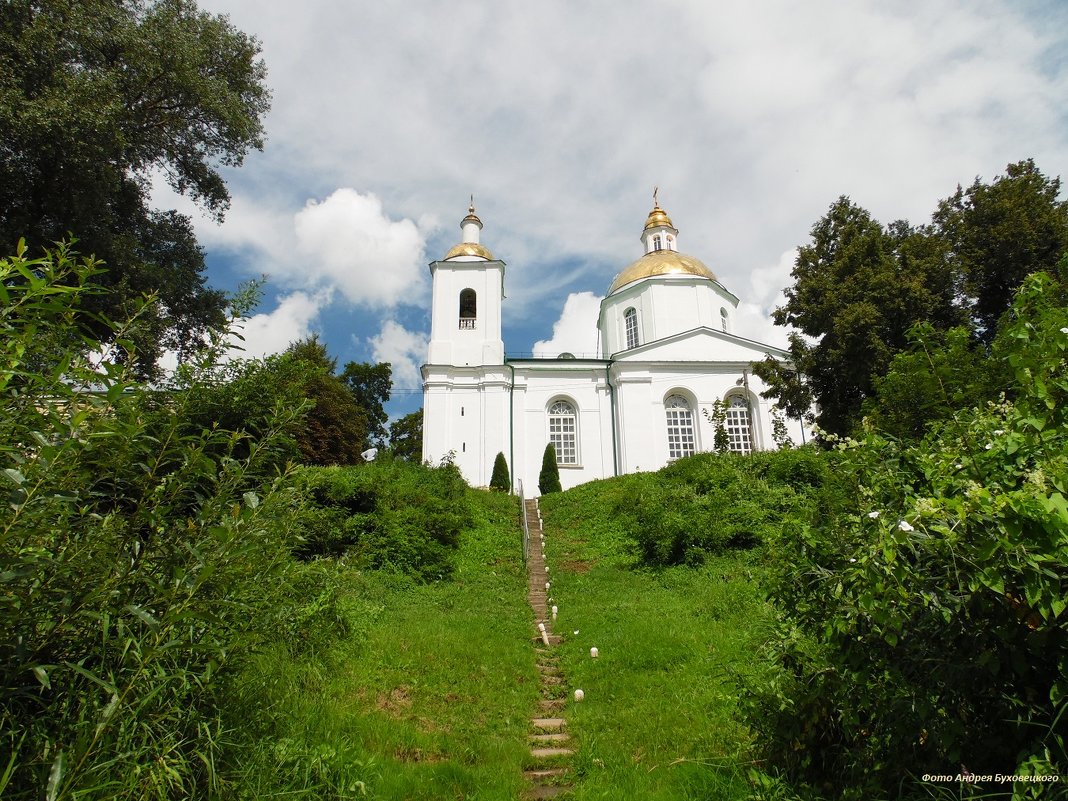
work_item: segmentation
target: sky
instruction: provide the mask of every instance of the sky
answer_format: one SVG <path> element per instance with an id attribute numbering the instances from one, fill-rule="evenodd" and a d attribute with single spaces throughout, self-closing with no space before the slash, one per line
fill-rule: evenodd
<path id="1" fill-rule="evenodd" d="M 264 148 L 225 173 L 233 203 L 221 225 L 160 185 L 156 203 L 190 213 L 206 254 L 209 284 L 230 291 L 251 278 L 268 275 L 262 304 L 244 326 L 246 356 L 282 351 L 291 341 L 316 333 L 342 365 L 350 360 L 392 362 L 395 392 L 387 410 L 395 417 L 421 407 L 419 366 L 425 361 L 429 329 L 430 263 L 456 243 L 471 194 L 484 226 L 480 241 L 507 265 L 503 339 L 509 354 L 595 351 L 597 306 L 615 275 L 643 253 L 639 239 L 655 188 L 679 232 L 679 249 L 702 260 L 740 301 L 736 332 L 773 345 L 785 345 L 786 332 L 768 319 L 789 283 L 796 247 L 807 242 L 813 225 L 839 196 L 847 195 L 881 221 L 927 222 L 938 201 L 978 178 L 989 183 L 1010 163 L 1032 157 L 1047 176 L 1068 175 L 1068 3 L 925 0 L 918 2 L 783 2 L 498 0 L 491 2 L 200 0 L 200 6 L 259 39 L 273 97 Z"/>

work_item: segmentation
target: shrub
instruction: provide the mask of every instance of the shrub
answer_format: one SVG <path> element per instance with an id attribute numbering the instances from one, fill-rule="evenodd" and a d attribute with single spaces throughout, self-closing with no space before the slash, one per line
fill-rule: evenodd
<path id="1" fill-rule="evenodd" d="M 548 443 L 543 454 L 542 466 L 539 476 L 539 489 L 542 494 L 548 494 L 562 491 L 562 487 L 560 481 L 556 452 L 553 443 Z"/>
<path id="2" fill-rule="evenodd" d="M 934 428 L 918 444 L 904 445 L 870 430 L 859 443 L 840 442 L 837 469 L 853 487 L 853 504 L 813 521 L 798 536 L 775 539 L 770 597 L 783 616 L 769 649 L 769 674 L 749 687 L 746 708 L 768 759 L 793 777 L 836 795 L 884 797 L 922 793 L 918 777 L 926 772 L 957 774 L 962 764 L 985 774 L 1063 774 L 1068 766 L 1068 613 L 1068 307 L 1050 276 L 1038 275 L 1025 281 L 993 351 L 1014 374 L 1016 398 L 960 412 Z M 1020 783 L 1013 798 L 1038 798 L 1044 786 Z M 960 791 L 971 796 L 1012 788 L 979 784 Z"/>
<path id="3" fill-rule="evenodd" d="M 462 531 L 471 524 L 472 514 L 467 494 L 469 489 L 455 466 L 447 463 L 437 467 L 387 460 L 343 468 L 305 468 L 299 472 L 299 481 L 311 497 L 311 503 L 300 515 L 301 542 L 296 553 L 306 559 L 347 555 L 362 567 L 394 569 L 427 581 L 444 577 L 453 571 L 452 559 Z"/>
<path id="4" fill-rule="evenodd" d="M 783 527 L 799 524 L 815 505 L 827 477 L 826 456 L 811 447 L 798 449 L 742 455 L 727 453 L 705 453 L 678 460 L 660 472 L 636 498 L 627 498 L 616 510 L 637 546 L 642 560 L 648 565 L 697 564 L 707 555 L 731 547 L 750 547 L 778 534 Z"/>
<path id="5" fill-rule="evenodd" d="M 220 734 L 227 680 L 264 638 L 306 629 L 315 612 L 296 614 L 288 590 L 296 574 L 288 553 L 294 536 L 289 522 L 300 503 L 284 476 L 263 484 L 260 471 L 295 412 L 277 409 L 257 439 L 217 428 L 187 432 L 176 412 L 182 399 L 152 392 L 132 379 L 126 367 L 101 353 L 102 344 L 71 325 L 96 270 L 91 262 L 77 263 L 63 246 L 43 259 L 0 259 L 0 476 L 6 492 L 0 522 L 0 749 L 5 755 L 0 785 L 5 798 L 109 797 L 122 798 L 203 797 L 219 793 L 224 747 Z M 107 337 L 125 349 L 131 327 L 124 324 Z"/>
<path id="6" fill-rule="evenodd" d="M 508 492 L 511 488 L 508 466 L 503 452 L 499 452 L 495 459 L 490 484 L 491 489 Z"/>

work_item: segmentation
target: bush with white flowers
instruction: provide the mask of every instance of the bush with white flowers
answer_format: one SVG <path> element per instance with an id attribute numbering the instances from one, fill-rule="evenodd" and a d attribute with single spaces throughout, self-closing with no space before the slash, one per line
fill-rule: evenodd
<path id="1" fill-rule="evenodd" d="M 1004 359 L 1016 378 L 1000 401 L 959 413 L 915 444 L 903 444 L 870 431 L 856 443 L 839 443 L 836 474 L 849 500 L 772 544 L 774 577 L 770 597 L 782 616 L 768 648 L 768 673 L 748 686 L 745 704 L 767 759 L 794 779 L 819 787 L 823 793 L 853 797 L 905 797 L 921 791 L 923 773 L 956 774 L 960 765 L 982 766 L 981 774 L 1048 775 L 1068 773 L 1068 439 L 1068 319 L 1064 284 L 1042 273 L 1025 281 L 994 345 L 992 358 Z M 980 785 L 963 787 L 964 797 L 1013 788 Z M 1019 784 L 1017 797 L 1030 798 L 1034 786 Z"/>

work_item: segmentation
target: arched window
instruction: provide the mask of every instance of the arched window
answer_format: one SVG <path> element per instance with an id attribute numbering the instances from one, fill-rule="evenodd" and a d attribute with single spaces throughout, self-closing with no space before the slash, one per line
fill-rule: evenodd
<path id="1" fill-rule="evenodd" d="M 626 346 L 627 349 L 633 348 L 639 345 L 638 321 L 636 309 L 632 307 L 625 310 L 624 315 Z"/>
<path id="2" fill-rule="evenodd" d="M 661 235 L 657 234 L 653 238 L 653 247 L 654 251 L 658 251 L 662 250 L 662 240 Z"/>
<path id="3" fill-rule="evenodd" d="M 571 465 L 578 464 L 577 453 L 577 431 L 575 406 L 565 400 L 557 400 L 549 408 L 549 441 L 555 448 L 558 465 Z"/>
<path id="4" fill-rule="evenodd" d="M 750 412 L 748 401 L 744 396 L 736 394 L 727 398 L 726 423 L 726 429 L 729 441 L 729 451 L 746 454 L 751 452 L 752 448 Z"/>
<path id="5" fill-rule="evenodd" d="M 466 288 L 461 291 L 459 297 L 459 328 L 464 329 L 474 329 L 477 315 L 477 301 L 475 289 Z"/>
<path id="6" fill-rule="evenodd" d="M 691 455 L 695 452 L 695 436 L 692 410 L 688 401 L 680 395 L 670 395 L 665 402 L 669 459 L 676 459 Z"/>
<path id="7" fill-rule="evenodd" d="M 727 333 L 729 329 L 728 322 L 728 315 L 727 311 L 725 307 L 721 307 L 720 311 L 721 323 L 721 330 Z"/>

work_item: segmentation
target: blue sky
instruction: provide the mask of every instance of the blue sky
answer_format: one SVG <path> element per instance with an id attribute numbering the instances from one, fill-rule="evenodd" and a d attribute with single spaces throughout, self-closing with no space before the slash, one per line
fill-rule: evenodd
<path id="1" fill-rule="evenodd" d="M 398 393 L 389 408 L 394 417 L 419 407 L 418 376 L 429 330 L 429 263 L 457 242 L 470 193 L 484 224 L 481 241 L 507 264 L 504 338 L 508 352 L 590 351 L 597 304 L 616 273 L 641 254 L 639 236 L 655 187 L 680 233 L 680 249 L 703 260 L 742 302 L 741 334 L 779 345 L 786 336 L 767 321 L 789 279 L 794 249 L 837 196 L 847 194 L 881 220 L 927 221 L 937 201 L 978 176 L 990 181 L 1009 163 L 1031 156 L 1048 175 L 1065 174 L 1068 154 L 1068 3 L 966 2 L 637 2 L 622 0 L 583 2 L 385 2 L 201 0 L 200 5 L 261 39 L 273 100 L 265 149 L 226 174 L 234 202 L 221 226 L 161 186 L 156 201 L 193 214 L 213 285 L 227 290 L 261 273 L 269 276 L 264 302 L 244 331 L 250 356 L 281 350 L 292 340 L 317 332 L 340 362 L 391 360 Z"/>

